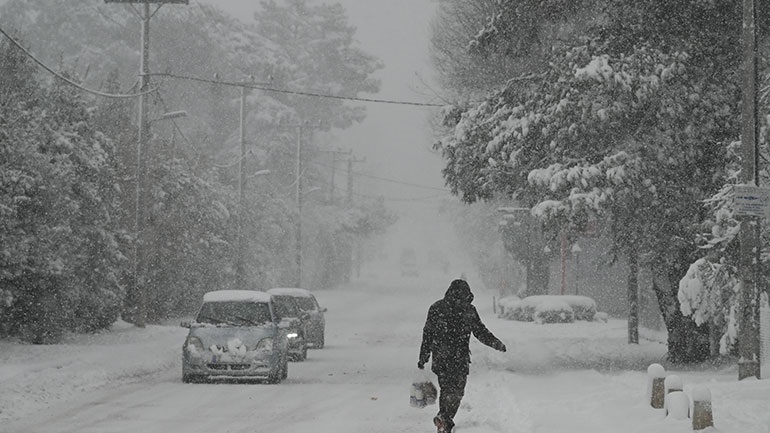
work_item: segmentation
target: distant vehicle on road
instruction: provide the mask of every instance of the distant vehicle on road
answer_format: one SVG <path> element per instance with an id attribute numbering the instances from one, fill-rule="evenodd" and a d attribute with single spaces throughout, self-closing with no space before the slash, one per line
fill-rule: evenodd
<path id="1" fill-rule="evenodd" d="M 275 293 L 271 293 L 277 315 L 279 319 L 279 326 L 287 330 L 288 344 L 288 349 L 290 360 L 297 361 L 303 361 L 307 359 L 307 349 L 308 351 L 307 337 L 308 317 L 307 313 L 302 312 L 296 298 L 290 295 Z"/>
<path id="2" fill-rule="evenodd" d="M 308 347 L 320 349 L 324 347 L 325 343 L 325 318 L 324 314 L 328 309 L 320 307 L 316 298 L 310 290 L 299 288 L 274 288 L 266 291 L 274 296 L 290 296 L 294 298 L 303 314 L 302 317 L 305 320 L 306 340 Z"/>
<path id="3" fill-rule="evenodd" d="M 279 326 L 280 321 L 271 295 L 265 292 L 248 290 L 223 290 L 206 293 L 194 322 L 182 322 L 182 326 L 190 329 L 182 349 L 182 379 L 184 383 L 204 381 L 211 378 L 264 378 L 270 383 L 278 383 L 288 375 L 288 339 L 285 328 Z"/>

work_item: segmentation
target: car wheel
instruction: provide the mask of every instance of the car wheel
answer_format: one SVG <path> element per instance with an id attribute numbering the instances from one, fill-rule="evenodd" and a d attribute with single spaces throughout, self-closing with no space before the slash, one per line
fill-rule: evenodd
<path id="1" fill-rule="evenodd" d="M 276 371 L 271 371 L 271 372 L 267 378 L 267 383 L 272 384 L 277 384 L 281 382 L 282 378 L 282 370 L 283 368 L 279 366 L 274 370 Z"/>
<path id="2" fill-rule="evenodd" d="M 303 347 L 303 349 L 298 359 L 300 361 L 304 361 L 307 359 L 308 349 L 307 345 L 305 344 Z"/>
<path id="3" fill-rule="evenodd" d="M 276 384 L 280 383 L 282 379 L 286 377 L 288 373 L 288 358 L 284 358 L 282 362 L 272 371 L 270 373 L 267 378 L 267 383 L 272 384 Z"/>
<path id="4" fill-rule="evenodd" d="M 316 346 L 318 349 L 322 349 L 324 347 L 325 343 L 324 333 L 322 332 L 320 335 L 320 336 L 317 341 Z"/>

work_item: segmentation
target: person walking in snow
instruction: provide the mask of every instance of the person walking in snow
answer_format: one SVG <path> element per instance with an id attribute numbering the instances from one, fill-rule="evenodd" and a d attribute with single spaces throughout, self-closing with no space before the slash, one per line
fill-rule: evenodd
<path id="1" fill-rule="evenodd" d="M 469 372 L 470 356 L 469 342 L 471 333 L 484 344 L 501 352 L 506 352 L 506 346 L 488 330 L 481 320 L 476 309 L 472 304 L 473 296 L 469 285 L 463 278 L 452 281 L 442 300 L 437 301 L 430 306 L 424 327 L 417 368 L 422 369 L 432 355 L 431 369 L 437 376 L 440 390 L 439 401 L 439 411 L 433 420 L 439 433 L 451 433 L 455 424 L 453 419 L 459 408 Z"/>

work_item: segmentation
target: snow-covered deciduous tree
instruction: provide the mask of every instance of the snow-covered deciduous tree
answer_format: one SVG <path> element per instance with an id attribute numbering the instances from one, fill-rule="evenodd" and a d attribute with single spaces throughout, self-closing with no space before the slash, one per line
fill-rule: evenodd
<path id="1" fill-rule="evenodd" d="M 709 327 L 710 335 L 711 352 L 712 356 L 730 353 L 734 348 L 737 336 L 736 310 L 737 300 L 740 283 L 736 278 L 736 270 L 727 264 L 714 263 L 702 258 L 695 261 L 690 267 L 687 273 L 679 283 L 678 299 L 682 313 L 686 316 L 692 316 L 696 324 L 700 326 L 705 324 Z"/>

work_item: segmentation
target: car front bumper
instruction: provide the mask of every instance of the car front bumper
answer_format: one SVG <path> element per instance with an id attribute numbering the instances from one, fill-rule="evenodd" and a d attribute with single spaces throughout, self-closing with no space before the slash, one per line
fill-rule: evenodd
<path id="1" fill-rule="evenodd" d="M 267 377 L 274 373 L 281 365 L 282 359 L 277 353 L 261 358 L 240 358 L 218 357 L 210 353 L 202 354 L 202 356 L 192 356 L 187 352 L 183 357 L 183 374 L 187 375 L 206 376 L 213 377 L 217 376 L 228 377 L 256 377 L 260 378 Z"/>

